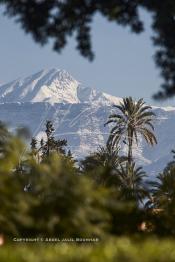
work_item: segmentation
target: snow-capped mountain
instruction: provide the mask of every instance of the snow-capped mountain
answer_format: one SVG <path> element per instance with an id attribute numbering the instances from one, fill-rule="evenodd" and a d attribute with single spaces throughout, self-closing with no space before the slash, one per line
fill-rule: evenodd
<path id="1" fill-rule="evenodd" d="M 0 86 L 0 103 L 13 102 L 40 102 L 61 103 L 59 102 L 77 103 L 79 100 L 77 96 L 77 88 L 79 83 L 75 80 L 65 71 L 61 71 L 54 69 L 49 70 L 43 70 L 31 76 L 25 78 L 21 78 L 13 81 L 7 84 Z"/>
<path id="2" fill-rule="evenodd" d="M 55 136 L 67 139 L 69 147 L 76 157 L 80 158 L 96 150 L 99 145 L 104 145 L 109 134 L 109 127 L 103 127 L 109 115 L 115 109 L 111 106 L 118 103 L 123 99 L 112 96 L 89 87 L 83 87 L 83 85 L 72 77 L 69 73 L 63 70 L 53 69 L 49 70 L 43 70 L 33 75 L 26 78 L 21 78 L 6 84 L 0 85 L 0 120 L 7 123 L 13 129 L 20 127 L 28 127 L 32 136 L 42 137 L 44 133 L 45 125 L 46 120 L 52 120 L 55 127 Z M 175 107 L 167 107 L 163 108 L 157 107 L 152 107 L 156 115 L 155 126 L 155 130 L 158 141 L 158 146 L 150 147 L 140 138 L 139 147 L 135 147 L 134 154 L 137 163 L 143 166 L 145 170 L 152 174 L 159 172 L 166 164 L 172 158 L 170 152 L 175 146 Z M 125 152 L 126 148 L 123 146 L 122 150 Z"/>
<path id="3" fill-rule="evenodd" d="M 72 103 L 90 102 L 94 101 L 99 102 L 108 102 L 108 100 L 115 101 L 119 99 L 113 97 L 101 92 L 99 92 L 92 88 L 87 87 L 85 88 L 66 71 L 53 68 L 49 70 L 43 70 L 35 74 L 25 78 L 18 79 L 6 84 L 0 85 L 0 103 L 4 103 L 25 102 L 48 102 L 53 104 L 56 103 Z"/>

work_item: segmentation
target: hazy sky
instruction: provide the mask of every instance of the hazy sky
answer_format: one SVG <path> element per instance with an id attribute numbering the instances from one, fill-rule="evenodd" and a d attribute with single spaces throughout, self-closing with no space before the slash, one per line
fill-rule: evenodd
<path id="1" fill-rule="evenodd" d="M 66 70 L 70 73 L 85 86 L 90 86 L 113 95 L 121 97 L 131 95 L 136 98 L 143 97 L 149 102 L 157 104 L 151 100 L 151 95 L 157 91 L 161 82 L 159 75 L 159 71 L 155 66 L 152 57 L 154 53 L 154 48 L 151 42 L 150 37 L 152 33 L 149 27 L 150 21 L 150 17 L 143 12 L 143 18 L 146 22 L 147 26 L 146 32 L 138 36 L 130 33 L 129 28 L 120 27 L 113 23 L 108 23 L 103 17 L 96 16 L 93 23 L 92 37 L 93 47 L 96 56 L 94 62 L 89 62 L 79 54 L 75 47 L 75 41 L 71 39 L 68 46 L 59 54 L 53 51 L 50 44 L 43 47 L 34 42 L 30 35 L 26 35 L 21 28 L 19 24 L 14 23 L 14 20 L 3 16 L 1 8 L 0 17 L 0 33 L 1 37 L 0 46 L 0 56 L 1 60 L 0 67 L 0 82 L 7 82 L 22 76 L 27 76 L 42 69 L 55 67 Z M 173 101 L 166 101 L 166 104 L 173 104 Z"/>

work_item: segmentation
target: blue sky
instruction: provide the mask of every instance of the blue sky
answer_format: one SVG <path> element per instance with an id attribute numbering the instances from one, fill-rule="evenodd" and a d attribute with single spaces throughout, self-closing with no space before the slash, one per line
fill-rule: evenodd
<path id="1" fill-rule="evenodd" d="M 0 48 L 0 55 L 1 59 L 0 68 L 0 82 L 7 82 L 22 76 L 27 76 L 42 69 L 55 67 L 66 70 L 70 73 L 85 86 L 90 86 L 113 95 L 122 97 L 131 95 L 135 98 L 144 97 L 146 101 L 157 105 L 173 104 L 173 101 L 167 101 L 163 104 L 151 100 L 151 95 L 157 91 L 161 82 L 159 75 L 159 71 L 155 66 L 152 57 L 154 53 L 154 48 L 151 42 L 150 37 L 152 33 L 149 27 L 150 23 L 150 17 L 146 14 L 142 12 L 143 18 L 146 22 L 146 32 L 138 36 L 130 33 L 129 28 L 120 27 L 113 23 L 109 23 L 103 18 L 98 15 L 95 17 L 92 27 L 92 39 L 93 47 L 96 56 L 94 61 L 90 62 L 81 56 L 75 48 L 75 41 L 71 38 L 68 45 L 60 55 L 53 51 L 50 44 L 43 47 L 34 42 L 30 35 L 26 35 L 21 28 L 19 24 L 14 23 L 14 19 L 10 19 L 2 15 L 2 8 L 0 14 L 0 33 L 1 37 Z"/>

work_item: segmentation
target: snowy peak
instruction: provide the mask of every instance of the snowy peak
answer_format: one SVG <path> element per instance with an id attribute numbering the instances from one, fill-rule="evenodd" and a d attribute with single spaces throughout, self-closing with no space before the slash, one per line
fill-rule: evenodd
<path id="1" fill-rule="evenodd" d="M 0 102 L 36 102 L 65 103 L 67 102 L 72 103 L 76 103 L 79 101 L 77 97 L 77 88 L 79 84 L 69 73 L 64 70 L 59 70 L 54 68 L 49 70 L 43 70 L 35 74 L 25 78 L 21 78 L 4 85 L 0 85 Z"/>
<path id="2" fill-rule="evenodd" d="M 52 104 L 57 103 L 72 103 L 70 104 L 79 103 L 86 103 L 105 104 L 118 103 L 121 99 L 117 98 L 101 92 L 89 87 L 82 87 L 79 82 L 72 77 L 67 71 L 54 68 L 47 70 L 43 70 L 26 78 L 22 78 L 18 79 L 6 84 L 0 85 L 0 103 L 21 102 L 48 102 Z"/>
<path id="3" fill-rule="evenodd" d="M 100 92 L 92 88 L 88 87 L 85 88 L 80 86 L 78 88 L 77 95 L 80 101 L 80 102 L 84 103 L 88 102 L 89 103 L 100 104 L 104 105 L 119 104 L 119 102 L 123 99 L 121 98 L 115 97 L 102 92 Z"/>

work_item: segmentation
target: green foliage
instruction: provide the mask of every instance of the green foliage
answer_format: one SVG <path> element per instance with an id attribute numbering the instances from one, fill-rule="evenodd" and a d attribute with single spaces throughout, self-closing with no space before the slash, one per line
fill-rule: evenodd
<path id="1" fill-rule="evenodd" d="M 52 155 L 44 162 L 39 164 L 33 160 L 30 161 L 30 168 L 27 176 L 32 178 L 32 190 L 23 191 L 26 179 L 25 174 L 9 174 L 1 175 L 1 186 L 0 190 L 2 205 L 0 211 L 0 232 L 10 236 L 46 236 L 54 236 L 56 235 L 69 237 L 74 236 L 88 237 L 95 236 L 102 236 L 107 230 L 108 224 L 110 219 L 110 215 L 105 208 L 108 194 L 105 188 L 96 188 L 90 180 L 84 176 L 80 176 L 70 160 L 64 156 Z"/>
<path id="2" fill-rule="evenodd" d="M 156 181 L 154 182 L 149 182 L 152 187 L 152 200 L 151 204 L 152 204 L 153 213 L 151 218 L 154 230 L 155 233 L 161 235 L 166 236 L 168 235 L 175 236 L 175 166 L 171 166 L 169 169 L 165 169 L 163 173 L 159 174 Z"/>
<path id="3" fill-rule="evenodd" d="M 32 172 L 38 179 L 33 187 L 32 193 L 39 198 L 39 202 L 35 209 L 32 210 L 32 217 L 35 217 L 35 221 L 37 222 L 37 227 L 35 224 L 35 229 L 40 233 L 53 236 L 59 234 L 59 236 L 82 236 L 101 235 L 107 225 L 109 215 L 104 208 L 105 197 L 107 193 L 105 189 L 100 188 L 95 190 L 95 187 L 92 182 L 85 177 L 78 174 L 77 170 L 69 159 L 64 156 L 52 155 L 44 162 L 39 165 L 35 163 L 32 169 Z M 29 234 L 32 233 L 30 229 Z"/>
<path id="4" fill-rule="evenodd" d="M 39 245 L 40 244 L 30 245 L 18 244 L 11 246 L 7 246 L 1 249 L 0 256 L 0 261 L 3 262 L 9 261 L 7 262 L 31 262 L 35 261 L 40 262 L 54 262 L 58 261 L 71 262 L 118 262 L 124 261 L 133 262 L 141 262 L 139 261 L 148 262 L 175 262 L 175 253 L 174 251 L 175 241 L 167 239 L 163 240 L 153 239 L 142 240 L 142 239 L 135 240 L 127 238 L 121 238 L 119 239 L 108 239 L 104 242 L 80 245 L 73 244 L 67 243 L 59 243 L 56 245 L 51 245 L 47 244 Z"/>
<path id="5" fill-rule="evenodd" d="M 25 149 L 24 145 L 15 137 L 9 136 L 8 140 L 3 146 L 1 145 L 0 171 L 0 193 L 1 197 L 0 216 L 0 231 L 7 235 L 12 234 L 18 234 L 19 226 L 20 228 L 22 224 L 26 225 L 31 223 L 30 218 L 26 215 L 29 208 L 29 204 L 31 201 L 24 193 L 24 185 L 25 185 L 23 177 L 18 176 L 16 171 L 19 166 L 20 161 L 23 157 Z"/>
<path id="6" fill-rule="evenodd" d="M 138 229 L 138 224 L 142 222 L 143 217 L 142 213 L 132 201 L 127 202 L 121 200 L 120 194 L 117 190 L 106 188 L 99 184 L 93 183 L 93 179 L 88 176 L 80 175 L 78 170 L 74 166 L 71 160 L 65 156 L 61 155 L 53 154 L 44 162 L 38 163 L 32 158 L 28 163 L 29 166 L 28 173 L 16 173 L 4 177 L 4 182 L 0 192 L 2 196 L 1 219 L 1 226 L 0 231 L 6 235 L 11 236 L 26 236 L 30 237 L 41 236 L 50 236 L 54 237 L 58 235 L 61 237 L 98 237 L 103 238 L 109 234 L 135 234 L 140 231 Z M 32 189 L 26 192 L 23 190 L 27 178 L 31 178 Z"/>
<path id="7" fill-rule="evenodd" d="M 1 180 L 0 193 L 1 197 L 0 218 L 0 232 L 9 237 L 18 236 L 24 237 L 49 236 L 54 237 L 58 235 L 64 237 L 98 237 L 103 238 L 110 234 L 135 234 L 139 232 L 138 225 L 142 220 L 142 215 L 137 206 L 131 202 L 122 201 L 120 195 L 116 188 L 105 187 L 101 184 L 94 183 L 90 176 L 82 175 L 75 166 L 71 158 L 65 155 L 52 152 L 44 161 L 39 162 L 31 155 L 23 149 L 25 148 L 17 138 L 11 136 L 4 146 L 4 154 L 1 158 L 0 176 Z"/>
<path id="8" fill-rule="evenodd" d="M 123 199 L 136 201 L 136 203 L 142 202 L 145 197 L 148 196 L 148 193 L 144 185 L 144 180 L 147 176 L 145 172 L 143 171 L 142 167 L 136 167 L 136 164 L 132 162 L 131 164 L 127 163 L 123 164 L 122 163 L 116 171 L 116 175 L 118 178 L 118 186 L 121 192 L 122 197 Z"/>
<path id="9" fill-rule="evenodd" d="M 107 145 L 105 146 L 107 147 L 99 147 L 99 148 L 96 152 L 92 153 L 88 156 L 84 158 L 84 159 L 80 161 L 80 166 L 83 172 L 90 171 L 99 167 L 109 167 L 112 169 L 116 169 L 120 163 L 121 163 L 127 160 L 127 158 L 122 156 L 119 156 L 119 148 L 112 148 L 111 146 Z"/>
<path id="10" fill-rule="evenodd" d="M 154 187 L 153 195 L 155 200 L 156 204 L 157 207 L 162 208 L 164 207 L 174 199 L 175 199 L 175 167 L 172 167 L 168 170 L 166 170 L 162 173 L 158 175 L 157 180 L 156 182 L 152 182 L 152 184 Z"/>

